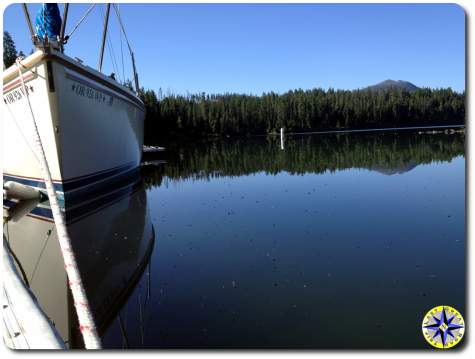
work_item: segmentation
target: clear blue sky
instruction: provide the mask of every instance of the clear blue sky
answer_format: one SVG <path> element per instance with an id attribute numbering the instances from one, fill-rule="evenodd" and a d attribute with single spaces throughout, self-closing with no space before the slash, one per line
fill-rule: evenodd
<path id="1" fill-rule="evenodd" d="M 407 80 L 419 86 L 450 87 L 457 91 L 465 90 L 465 14 L 460 6 L 449 4 L 387 4 L 383 5 L 315 4 L 294 5 L 286 4 L 255 5 L 251 4 L 200 5 L 182 4 L 120 4 L 122 17 L 136 55 L 141 84 L 147 88 L 168 90 L 180 93 L 205 91 L 213 93 L 232 92 L 260 94 L 265 91 L 283 92 L 295 88 L 329 88 L 354 89 L 376 83 L 386 79 Z M 92 67 L 97 66 L 102 28 L 101 13 L 97 5 L 91 15 L 72 37 L 65 51 L 70 55 L 79 57 Z M 18 49 L 28 53 L 30 48 L 28 31 L 20 5 L 11 5 L 4 12 L 4 29 L 12 34 Z M 111 39 L 121 76 L 120 40 L 116 18 L 111 16 Z M 67 27 L 68 33 L 89 5 L 72 4 Z M 106 53 L 106 71 L 112 71 L 110 58 Z M 35 14 L 39 5 L 30 5 L 31 12 Z"/>

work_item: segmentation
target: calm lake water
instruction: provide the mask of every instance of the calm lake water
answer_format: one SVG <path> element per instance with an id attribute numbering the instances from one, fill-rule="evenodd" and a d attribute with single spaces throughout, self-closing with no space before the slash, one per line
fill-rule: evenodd
<path id="1" fill-rule="evenodd" d="M 157 161 L 144 167 L 143 176 L 147 193 L 147 203 L 156 234 L 156 238 L 150 262 L 137 286 L 120 312 L 120 319 L 114 320 L 103 336 L 104 347 L 198 348 L 429 348 L 421 333 L 421 323 L 426 311 L 437 305 L 450 305 L 465 315 L 465 165 L 463 133 L 420 133 L 413 131 L 394 133 L 368 133 L 287 136 L 282 150 L 279 138 L 243 138 L 168 145 L 164 165 Z"/>

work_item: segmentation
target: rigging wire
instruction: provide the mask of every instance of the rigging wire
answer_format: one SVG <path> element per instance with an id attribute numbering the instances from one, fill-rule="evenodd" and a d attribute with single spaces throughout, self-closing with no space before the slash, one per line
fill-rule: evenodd
<path id="1" fill-rule="evenodd" d="M 121 58 L 122 72 L 122 78 L 124 84 L 125 82 L 125 78 L 124 61 L 123 46 L 122 31 L 119 31 L 120 43 Z M 117 7 L 118 9 L 118 5 L 117 3 Z"/>
<path id="2" fill-rule="evenodd" d="M 4 233 L 3 238 L 3 242 L 11 255 L 17 266 L 22 276 L 26 286 L 30 289 L 30 283 L 28 279 L 27 275 L 22 264 L 19 260 L 15 253 L 12 249 L 9 242 L 10 241 L 9 226 L 8 220 L 4 220 L 4 230 L 6 225 L 6 227 L 7 239 Z"/>
<path id="3" fill-rule="evenodd" d="M 65 41 L 67 41 L 81 24 L 89 14 L 92 10 L 95 7 L 96 3 L 93 3 L 88 9 L 81 19 L 77 23 L 69 34 L 65 36 Z"/>
<path id="4" fill-rule="evenodd" d="M 112 4 L 116 13 L 119 23 L 127 43 L 129 51 L 132 56 L 133 53 L 132 48 L 128 39 L 124 26 L 122 22 L 117 4 Z"/>
<path id="5" fill-rule="evenodd" d="M 109 30 L 109 36 L 107 36 L 106 41 L 108 49 L 109 55 L 113 69 L 114 73 L 118 75 L 116 76 L 119 76 L 118 70 L 118 66 L 115 58 L 115 54 L 111 43 L 110 36 L 111 32 Z M 105 16 L 102 7 L 100 7 L 101 14 L 103 19 L 104 24 L 105 22 Z"/>
<path id="6" fill-rule="evenodd" d="M 117 61 L 112 43 L 111 39 L 110 41 L 110 35 L 107 39 L 107 44 L 109 51 L 109 55 L 113 64 L 114 71 L 120 79 L 119 67 L 117 63 Z"/>
<path id="7" fill-rule="evenodd" d="M 54 223 L 53 226 L 46 232 L 47 236 L 45 240 L 44 241 L 42 248 L 38 257 L 35 265 L 31 275 L 31 281 L 32 283 L 34 279 L 41 260 L 43 257 L 44 252 L 46 248 L 50 238 L 53 230 L 55 227 Z"/>
<path id="8" fill-rule="evenodd" d="M 120 14 L 117 4 L 113 4 L 114 12 L 115 10 L 119 23 L 120 27 L 124 35 L 129 51 L 131 59 L 133 70 L 133 74 L 135 85 L 135 92 L 138 94 L 140 90 L 139 87 L 138 78 L 135 65 L 134 54 L 129 40 L 128 39 Z"/>
<path id="9" fill-rule="evenodd" d="M 129 343 L 128 338 L 121 315 L 120 310 L 119 310 L 117 318 L 118 319 L 119 327 L 121 334 L 123 343 L 122 347 L 126 349 L 130 348 L 129 347 Z"/>

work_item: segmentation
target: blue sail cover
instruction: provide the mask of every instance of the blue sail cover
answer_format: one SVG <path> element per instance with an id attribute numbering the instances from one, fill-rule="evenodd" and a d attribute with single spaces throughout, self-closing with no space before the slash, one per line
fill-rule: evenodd
<path id="1" fill-rule="evenodd" d="M 42 38 L 46 37 L 56 39 L 57 36 L 60 35 L 61 24 L 62 22 L 58 6 L 56 3 L 44 3 L 41 8 L 38 12 L 36 16 L 36 33 L 38 37 Z"/>

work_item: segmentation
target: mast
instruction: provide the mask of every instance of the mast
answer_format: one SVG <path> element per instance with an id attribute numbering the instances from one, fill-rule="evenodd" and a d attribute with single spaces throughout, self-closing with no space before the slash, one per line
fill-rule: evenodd
<path id="1" fill-rule="evenodd" d="M 103 32 L 102 39 L 100 54 L 98 69 L 100 71 L 102 70 L 103 58 L 105 46 L 106 38 L 107 34 L 108 22 L 110 10 L 110 3 L 108 3 L 106 9 L 105 21 L 104 26 Z"/>
<path id="2" fill-rule="evenodd" d="M 138 95 L 139 93 L 139 87 L 138 74 L 136 70 L 135 59 L 134 54 L 135 53 L 131 52 L 131 57 L 133 68 L 134 78 L 136 94 Z"/>
<path id="3" fill-rule="evenodd" d="M 61 48 L 63 51 L 63 45 L 65 40 L 64 37 L 66 26 L 67 19 L 68 15 L 69 3 L 65 3 L 64 6 L 63 16 L 63 20 L 61 25 L 60 36 L 60 40 Z"/>

